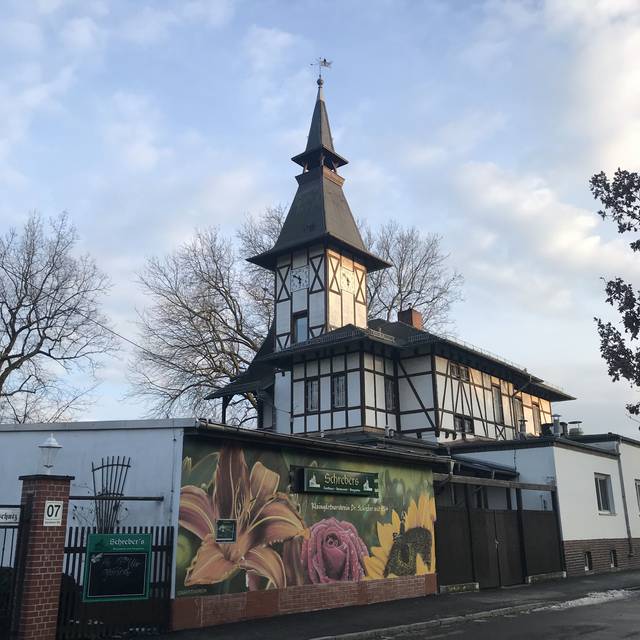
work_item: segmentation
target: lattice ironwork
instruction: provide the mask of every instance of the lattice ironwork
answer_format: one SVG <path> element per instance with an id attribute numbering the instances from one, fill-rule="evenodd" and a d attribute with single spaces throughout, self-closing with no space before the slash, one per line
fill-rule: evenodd
<path id="1" fill-rule="evenodd" d="M 99 466 L 92 462 L 93 489 L 95 500 L 95 514 L 97 531 L 101 533 L 112 533 L 118 524 L 118 518 L 124 494 L 124 488 L 128 472 L 131 466 L 131 458 L 123 456 L 113 456 L 101 459 Z"/>

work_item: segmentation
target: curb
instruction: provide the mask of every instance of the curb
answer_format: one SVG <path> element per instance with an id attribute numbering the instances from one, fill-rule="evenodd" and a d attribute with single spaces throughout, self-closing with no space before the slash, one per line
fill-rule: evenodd
<path id="1" fill-rule="evenodd" d="M 480 611 L 462 615 L 435 619 L 423 622 L 395 626 L 345 634 L 317 637 L 311 640 L 385 640 L 427 630 L 434 627 L 438 627 L 456 623 L 505 615 L 512 613 L 520 613 L 545 604 L 550 601 L 546 600 L 517 605 L 484 611 Z"/>

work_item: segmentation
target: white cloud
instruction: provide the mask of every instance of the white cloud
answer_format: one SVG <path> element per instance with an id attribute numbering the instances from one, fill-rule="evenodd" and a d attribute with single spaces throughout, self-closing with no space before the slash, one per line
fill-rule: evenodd
<path id="1" fill-rule="evenodd" d="M 161 117 L 147 96 L 124 92 L 117 92 L 112 99 L 109 120 L 105 130 L 106 139 L 118 158 L 122 160 L 126 168 L 135 172 L 141 171 L 146 172 L 154 169 L 162 159 L 168 157 L 171 153 L 171 149 L 161 142 L 160 123 Z"/>
<path id="2" fill-rule="evenodd" d="M 231 0 L 193 0 L 184 4 L 182 12 L 185 17 L 192 20 L 205 20 L 211 27 L 219 27 L 224 25 L 230 21 L 235 9 L 235 3 Z"/>
<path id="3" fill-rule="evenodd" d="M 94 20 L 88 17 L 80 17 L 69 20 L 62 29 L 61 34 L 61 38 L 64 44 L 69 48 L 76 51 L 85 51 L 94 48 L 99 42 L 101 35 L 100 30 Z"/>
<path id="4" fill-rule="evenodd" d="M 263 73 L 281 67 L 287 55 L 297 42 L 296 36 L 286 31 L 275 28 L 269 28 L 253 25 L 248 31 L 244 40 L 244 49 L 253 73 Z"/>
<path id="5" fill-rule="evenodd" d="M 622 239 L 606 240 L 600 235 L 602 222 L 593 212 L 562 201 L 550 185 L 537 176 L 516 174 L 502 169 L 492 163 L 469 163 L 463 167 L 455 182 L 465 206 L 464 217 L 478 224 L 482 223 L 500 235 L 499 244 L 511 249 L 514 256 L 528 254 L 537 267 L 544 271 L 544 265 L 592 277 L 622 273 L 640 279 L 640 266 Z"/>
<path id="6" fill-rule="evenodd" d="M 3 20 L 0 24 L 0 48 L 17 50 L 23 53 L 32 54 L 37 54 L 44 48 L 44 36 L 39 25 L 30 21 L 17 19 L 15 20 Z"/>
<path id="7" fill-rule="evenodd" d="M 179 2 L 170 8 L 162 9 L 148 5 L 128 17 L 120 28 L 120 35 L 128 41 L 141 45 L 155 44 L 166 39 L 170 33 L 172 29 L 184 25 L 190 26 L 203 24 L 213 28 L 223 27 L 232 17 L 234 10 L 234 3 L 229 0 L 192 0 L 188 2 Z"/>

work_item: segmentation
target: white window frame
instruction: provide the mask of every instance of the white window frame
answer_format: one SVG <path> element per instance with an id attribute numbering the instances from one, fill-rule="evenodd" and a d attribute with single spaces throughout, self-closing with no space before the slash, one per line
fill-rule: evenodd
<path id="1" fill-rule="evenodd" d="M 603 515 L 615 515 L 615 509 L 613 499 L 611 476 L 606 474 L 595 473 L 594 478 L 596 490 L 596 501 L 599 513 Z M 602 489 L 601 482 L 605 483 L 606 496 L 607 506 L 602 498 Z"/>
<path id="2" fill-rule="evenodd" d="M 317 413 L 319 410 L 319 402 L 320 382 L 318 377 L 305 380 L 305 413 Z"/>

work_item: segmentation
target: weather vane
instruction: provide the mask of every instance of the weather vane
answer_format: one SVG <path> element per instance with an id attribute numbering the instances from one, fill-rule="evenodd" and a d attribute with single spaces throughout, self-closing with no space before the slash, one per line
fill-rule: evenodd
<path id="1" fill-rule="evenodd" d="M 319 57 L 316 62 L 310 64 L 310 66 L 318 66 L 318 80 L 321 81 L 322 79 L 322 69 L 323 67 L 327 68 L 331 68 L 332 62 L 323 57 Z"/>

